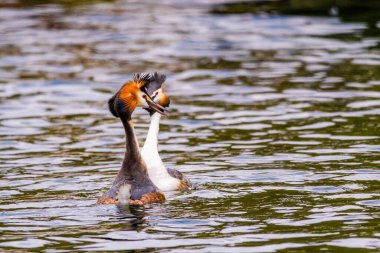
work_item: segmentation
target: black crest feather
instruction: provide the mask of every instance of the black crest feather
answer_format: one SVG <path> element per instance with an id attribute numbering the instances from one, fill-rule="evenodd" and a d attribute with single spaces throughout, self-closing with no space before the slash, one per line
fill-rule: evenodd
<path id="1" fill-rule="evenodd" d="M 153 78 L 153 81 L 155 81 L 161 84 L 161 85 L 165 82 L 166 78 L 166 75 L 162 74 L 158 72 L 154 72 L 153 76 L 152 74 Z"/>
<path id="2" fill-rule="evenodd" d="M 145 83 L 149 83 L 150 82 L 152 78 L 152 74 L 148 73 L 135 73 L 133 77 L 133 80 L 136 81 L 140 81 Z"/>
<path id="3" fill-rule="evenodd" d="M 115 107 L 115 103 L 118 95 L 118 93 L 117 93 L 111 97 L 108 101 L 108 106 L 109 110 L 114 117 L 119 117 L 119 113 L 118 115 L 117 111 Z"/>
<path id="4" fill-rule="evenodd" d="M 165 81 L 166 80 L 166 76 L 163 74 L 156 72 L 154 72 L 154 73 L 150 75 L 150 79 L 148 84 L 147 87 L 147 91 L 149 95 L 152 95 L 154 91 L 155 91 L 160 88 Z"/>

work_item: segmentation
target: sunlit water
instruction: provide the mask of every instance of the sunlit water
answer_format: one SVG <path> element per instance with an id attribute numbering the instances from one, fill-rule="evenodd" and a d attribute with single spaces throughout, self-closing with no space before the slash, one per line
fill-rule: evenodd
<path id="1" fill-rule="evenodd" d="M 380 110 L 380 54 L 378 48 L 379 39 L 362 36 L 367 23 L 345 23 L 334 17 L 321 17 L 241 14 L 235 15 L 211 14 L 210 1 L 167 1 L 126 1 L 77 5 L 46 4 L 25 6 L 7 0 L 0 10 L 0 252 L 30 250 L 46 252 L 129 250 L 154 250 L 162 252 L 333 252 L 377 252 L 380 248 L 379 134 Z M 188 192 L 168 194 L 166 203 L 140 207 L 95 206 L 96 198 L 109 187 L 118 170 L 123 156 L 124 136 L 121 123 L 107 111 L 106 101 L 133 72 L 147 72 L 157 70 L 168 74 L 168 92 L 172 99 L 172 113 L 162 121 L 160 136 L 160 154 L 167 166 L 181 170 L 196 185 Z M 138 110 L 134 115 L 136 129 L 141 145 L 146 135 L 150 117 L 142 110 Z"/>

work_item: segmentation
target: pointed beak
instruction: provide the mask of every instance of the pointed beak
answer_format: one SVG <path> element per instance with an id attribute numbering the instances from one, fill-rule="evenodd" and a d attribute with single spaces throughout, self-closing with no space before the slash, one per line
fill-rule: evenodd
<path id="1" fill-rule="evenodd" d="M 143 89 L 142 90 L 145 95 L 144 98 L 147 103 L 148 104 L 150 109 L 159 113 L 162 115 L 167 116 L 169 111 L 169 110 L 154 102 L 152 98 L 150 97 L 145 88 Z"/>

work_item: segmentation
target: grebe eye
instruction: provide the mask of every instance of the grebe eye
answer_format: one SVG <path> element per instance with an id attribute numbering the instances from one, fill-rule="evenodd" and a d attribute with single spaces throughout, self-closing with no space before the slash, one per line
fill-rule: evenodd
<path id="1" fill-rule="evenodd" d="M 142 86 L 140 89 L 141 91 L 146 92 L 147 92 L 146 86 Z"/>
<path id="2" fill-rule="evenodd" d="M 158 92 L 155 92 L 152 97 L 153 100 L 158 94 Z"/>

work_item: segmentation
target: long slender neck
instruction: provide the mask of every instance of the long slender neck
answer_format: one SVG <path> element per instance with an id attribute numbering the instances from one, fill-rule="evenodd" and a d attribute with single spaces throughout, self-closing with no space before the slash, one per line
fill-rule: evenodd
<path id="1" fill-rule="evenodd" d="M 150 149 L 157 150 L 158 142 L 159 125 L 160 123 L 161 114 L 160 114 L 156 112 L 156 113 L 153 114 L 151 118 L 151 122 L 148 133 L 143 149 L 149 147 Z"/>
<path id="2" fill-rule="evenodd" d="M 147 169 L 145 163 L 142 158 L 140 152 L 138 143 L 137 138 L 135 134 L 132 120 L 129 118 L 121 118 L 125 130 L 126 138 L 126 150 L 122 166 L 120 173 L 122 173 L 128 177 L 136 179 L 142 178 L 144 174 L 147 175 Z"/>

